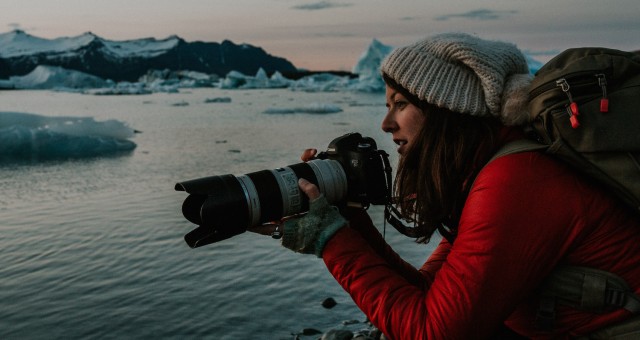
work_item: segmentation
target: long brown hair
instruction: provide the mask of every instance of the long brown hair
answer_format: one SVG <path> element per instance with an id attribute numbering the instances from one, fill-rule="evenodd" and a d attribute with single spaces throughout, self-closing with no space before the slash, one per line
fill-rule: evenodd
<path id="1" fill-rule="evenodd" d="M 387 76 L 384 76 L 385 82 L 419 108 L 425 116 L 425 121 L 416 140 L 412 144 L 411 148 L 400 158 L 397 171 L 394 192 L 399 199 L 397 205 L 405 219 L 415 223 L 419 236 L 416 242 L 427 243 L 437 228 L 443 233 L 455 236 L 462 210 L 475 176 L 496 150 L 498 134 L 501 124 L 497 118 L 472 116 L 451 111 L 420 100 Z"/>

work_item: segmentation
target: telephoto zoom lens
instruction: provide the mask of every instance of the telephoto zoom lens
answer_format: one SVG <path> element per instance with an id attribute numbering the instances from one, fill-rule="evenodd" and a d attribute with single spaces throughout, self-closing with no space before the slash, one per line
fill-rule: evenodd
<path id="1" fill-rule="evenodd" d="M 316 159 L 305 163 L 300 163 L 277 169 L 259 171 L 240 176 L 226 175 L 208 177 L 177 183 L 174 190 L 185 191 L 190 194 L 184 202 L 182 208 L 185 218 L 200 227 L 185 236 L 187 243 L 193 248 L 222 240 L 244 232 L 250 227 L 279 220 L 283 217 L 294 215 L 308 210 L 308 199 L 298 186 L 298 179 L 304 178 L 315 184 L 331 204 L 335 204 L 346 198 L 348 190 L 346 173 L 338 161 L 326 159 Z"/>

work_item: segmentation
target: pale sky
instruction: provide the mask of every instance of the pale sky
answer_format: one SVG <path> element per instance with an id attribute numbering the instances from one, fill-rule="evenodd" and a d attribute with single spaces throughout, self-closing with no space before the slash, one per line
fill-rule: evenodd
<path id="1" fill-rule="evenodd" d="M 509 41 L 541 60 L 565 48 L 580 46 L 599 46 L 629 50 L 640 50 L 640 1 L 636 0 L 410 0 L 403 1 L 379 0 L 144 0 L 0 0 L 0 33 L 21 29 L 32 35 L 43 38 L 51 38 L 76 36 L 89 31 L 108 40 L 124 40 L 151 37 L 161 39 L 175 34 L 188 41 L 221 42 L 227 38 L 237 44 L 246 43 L 261 47 L 271 54 L 286 58 L 298 67 L 313 70 L 351 70 L 374 37 L 384 44 L 397 47 L 409 44 L 434 33 L 449 31 L 461 31 L 476 34 L 484 38 Z"/>

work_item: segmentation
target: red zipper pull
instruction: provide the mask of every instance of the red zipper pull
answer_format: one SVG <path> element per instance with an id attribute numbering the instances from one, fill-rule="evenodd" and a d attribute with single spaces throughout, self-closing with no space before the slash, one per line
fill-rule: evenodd
<path id="1" fill-rule="evenodd" d="M 567 113 L 569 114 L 570 120 L 571 125 L 573 129 L 577 129 L 580 125 L 580 123 L 577 117 L 577 114 L 574 114 L 574 109 L 575 107 L 575 112 L 577 112 L 577 105 L 574 106 L 575 102 L 571 104 L 566 106 Z"/>
<path id="2" fill-rule="evenodd" d="M 607 83 L 605 74 L 599 73 L 601 74 L 595 74 L 598 79 L 598 83 L 602 90 L 603 95 L 600 101 L 600 112 L 604 113 L 608 112 L 609 104 L 609 100 L 607 97 L 607 88 L 606 90 Z"/>
<path id="3" fill-rule="evenodd" d="M 577 116 L 579 116 L 578 104 L 573 100 L 570 90 L 569 84 L 565 78 L 561 78 L 556 81 L 556 85 L 561 87 L 562 91 L 568 96 L 570 104 L 566 106 L 570 119 L 571 124 L 574 129 L 580 126 Z"/>

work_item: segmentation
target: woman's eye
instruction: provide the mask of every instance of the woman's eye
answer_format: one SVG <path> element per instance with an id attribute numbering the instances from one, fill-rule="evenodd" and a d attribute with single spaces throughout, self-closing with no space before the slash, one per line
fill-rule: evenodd
<path id="1" fill-rule="evenodd" d="M 400 109 L 404 108 L 407 104 L 407 102 L 403 101 L 397 101 L 393 103 L 395 104 L 394 105 L 399 109 Z"/>

